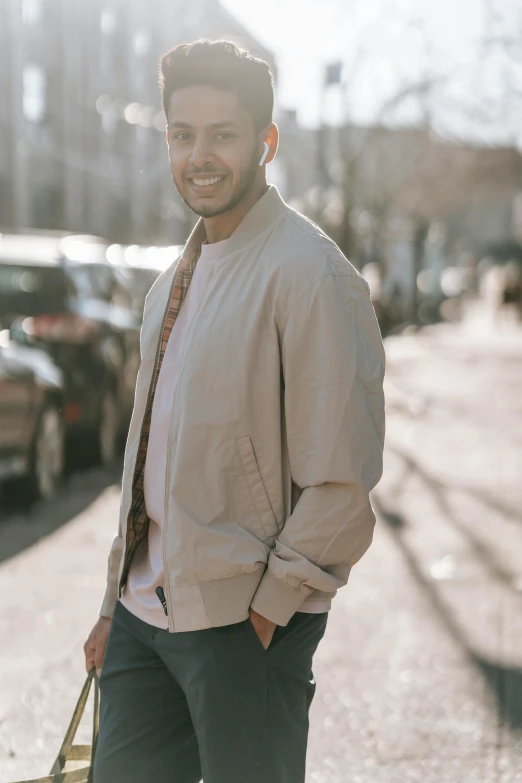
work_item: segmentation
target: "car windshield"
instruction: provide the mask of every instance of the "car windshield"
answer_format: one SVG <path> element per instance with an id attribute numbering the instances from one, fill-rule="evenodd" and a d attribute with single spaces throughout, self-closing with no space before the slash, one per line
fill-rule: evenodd
<path id="1" fill-rule="evenodd" d="M 139 268 L 133 268 L 131 272 L 133 283 L 132 282 L 133 287 L 140 299 L 144 299 L 160 273 L 159 271 L 153 269 Z"/>
<path id="2" fill-rule="evenodd" d="M 14 318 L 21 316 L 33 316 L 49 313 L 58 312 L 64 308 L 67 293 L 64 278 L 61 270 L 57 267 L 32 264 L 20 264 L 4 263 L 0 261 L 0 319 L 4 325 L 9 325 Z"/>

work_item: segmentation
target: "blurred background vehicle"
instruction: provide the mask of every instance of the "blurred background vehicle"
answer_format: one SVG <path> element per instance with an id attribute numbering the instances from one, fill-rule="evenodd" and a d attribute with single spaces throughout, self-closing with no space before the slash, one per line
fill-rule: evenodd
<path id="1" fill-rule="evenodd" d="M 71 454 L 77 452 L 96 462 L 108 463 L 116 456 L 120 439 L 124 436 L 132 408 L 135 380 L 139 363 L 139 325 L 125 280 L 114 266 L 108 263 L 106 257 L 107 244 L 102 238 L 54 232 L 0 234 L 0 310 L 3 326 L 9 329 L 11 341 L 44 349 L 64 373 L 64 418 L 67 442 Z"/>
<path id="2" fill-rule="evenodd" d="M 7 491 L 14 486 L 13 478 L 29 498 L 49 499 L 55 492 L 61 480 L 64 466 L 64 398 L 63 375 L 51 357 L 39 348 L 21 346 L 10 340 L 9 330 L 0 328 L 0 480 Z"/>
<path id="3" fill-rule="evenodd" d="M 150 288 L 161 272 L 165 271 L 180 256 L 184 245 L 175 245 L 163 247 L 151 246 L 129 245 L 111 244 L 107 250 L 107 260 L 118 269 L 127 282 L 132 297 L 134 309 L 141 319 L 146 296 Z"/>

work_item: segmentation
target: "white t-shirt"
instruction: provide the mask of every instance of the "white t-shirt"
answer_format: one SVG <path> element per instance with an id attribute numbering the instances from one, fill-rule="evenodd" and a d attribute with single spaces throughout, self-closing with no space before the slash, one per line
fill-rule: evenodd
<path id="1" fill-rule="evenodd" d="M 158 586 L 164 586 L 162 543 L 162 532 L 164 525 L 165 471 L 168 437 L 175 387 L 187 331 L 202 299 L 207 279 L 214 263 L 224 253 L 228 240 L 211 244 L 204 244 L 189 287 L 168 341 L 158 379 L 153 404 L 144 477 L 144 494 L 147 512 L 150 519 L 148 545 L 144 543 L 139 547 L 132 561 L 127 584 L 121 598 L 123 605 L 142 621 L 159 628 L 167 628 L 167 619 L 155 591 Z M 329 611 L 330 602 L 305 601 L 299 611 L 315 613 Z"/>

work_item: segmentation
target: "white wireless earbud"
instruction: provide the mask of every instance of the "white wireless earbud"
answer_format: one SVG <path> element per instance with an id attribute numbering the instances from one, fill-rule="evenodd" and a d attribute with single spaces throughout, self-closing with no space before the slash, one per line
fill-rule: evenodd
<path id="1" fill-rule="evenodd" d="M 269 144 L 265 141 L 264 144 L 264 151 L 261 158 L 259 162 L 259 166 L 263 166 L 270 150 Z"/>

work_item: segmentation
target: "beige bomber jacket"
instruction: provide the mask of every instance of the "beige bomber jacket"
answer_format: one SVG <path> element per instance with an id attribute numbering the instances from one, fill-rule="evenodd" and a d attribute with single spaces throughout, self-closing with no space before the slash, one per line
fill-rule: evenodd
<path id="1" fill-rule="evenodd" d="M 330 599 L 347 581 L 350 570 L 371 544 L 375 519 L 368 494 L 381 478 L 385 423 L 383 385 L 385 362 L 383 344 L 365 280 L 317 226 L 286 205 L 273 185 L 251 209 L 228 241 L 227 254 L 218 260 L 210 274 L 201 304 L 188 330 L 175 391 L 166 459 L 165 525 L 163 551 L 169 631 L 187 631 L 235 623 L 247 619 L 249 607 L 278 624 L 285 625 L 307 597 Z M 160 275 L 147 296 L 141 335 L 141 364 L 137 380 L 134 408 L 125 452 L 119 528 L 109 556 L 108 583 L 100 614 L 111 617 L 118 598 L 136 455 L 160 331 L 176 263 Z M 191 253 L 206 237 L 201 219 L 189 238 L 184 253 Z"/>

